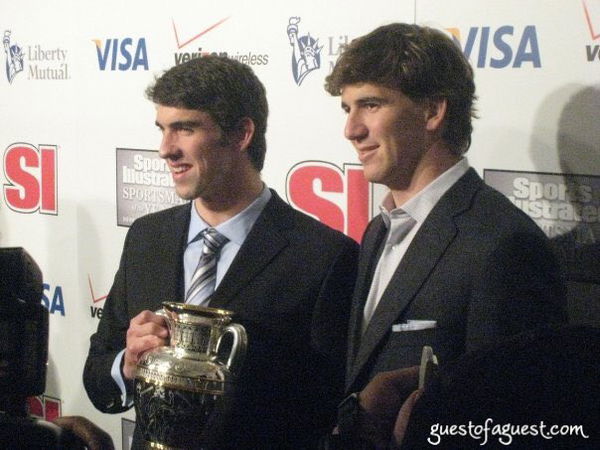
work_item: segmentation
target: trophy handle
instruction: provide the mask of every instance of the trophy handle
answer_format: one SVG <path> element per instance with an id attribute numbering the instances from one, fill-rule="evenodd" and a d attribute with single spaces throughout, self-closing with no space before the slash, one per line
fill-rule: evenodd
<path id="1" fill-rule="evenodd" d="M 154 313 L 164 318 L 167 324 L 167 326 L 169 333 L 169 341 L 172 334 L 172 319 L 169 314 L 167 310 L 164 308 L 157 309 L 159 310 L 154 311 Z"/>
<path id="2" fill-rule="evenodd" d="M 244 327 L 239 324 L 230 324 L 224 328 L 221 338 L 228 333 L 232 334 L 233 340 L 232 346 L 229 357 L 227 361 L 226 366 L 232 373 L 236 373 L 239 368 L 240 368 L 246 354 L 247 344 L 247 334 Z M 220 345 L 221 340 L 220 338 L 216 348 Z"/>

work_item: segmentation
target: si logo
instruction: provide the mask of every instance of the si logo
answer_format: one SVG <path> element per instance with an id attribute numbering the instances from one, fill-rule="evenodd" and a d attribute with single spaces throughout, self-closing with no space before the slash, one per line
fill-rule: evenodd
<path id="1" fill-rule="evenodd" d="M 57 145 L 41 145 L 37 148 L 31 144 L 23 143 L 16 143 L 9 146 L 4 153 L 4 172 L 8 182 L 4 186 L 4 198 L 10 209 L 22 213 L 30 213 L 38 211 L 42 214 L 56 215 L 58 211 L 57 200 L 57 167 L 56 163 Z"/>
<path id="2" fill-rule="evenodd" d="M 28 397 L 27 402 L 28 414 L 36 418 L 48 421 L 52 421 L 58 418 L 61 414 L 61 400 L 56 398 L 51 397 L 44 395 L 39 395 L 41 396 Z"/>
<path id="3" fill-rule="evenodd" d="M 536 29 L 533 25 L 525 26 L 523 30 L 519 30 L 512 26 L 506 25 L 495 29 L 489 26 L 479 27 L 470 27 L 466 39 L 462 38 L 459 30 L 455 28 L 448 29 L 455 41 L 463 51 L 466 58 L 476 62 L 478 68 L 489 67 L 499 69 L 508 67 L 519 68 L 528 63 L 535 68 L 541 68 L 541 60 Z"/>
<path id="4" fill-rule="evenodd" d="M 128 37 L 120 40 L 116 38 L 103 40 L 92 39 L 96 46 L 99 69 L 103 71 L 108 70 L 113 71 L 117 70 L 121 71 L 132 70 L 134 71 L 141 67 L 145 70 L 149 70 L 145 38 L 139 38 L 135 44 L 133 39 Z"/>
<path id="5" fill-rule="evenodd" d="M 358 242 L 362 239 L 362 235 L 369 219 L 369 185 L 363 174 L 362 166 L 355 164 L 344 164 L 342 169 L 328 162 L 307 161 L 296 164 L 288 173 L 286 183 L 286 193 L 288 201 L 295 207 L 318 219 L 329 226 L 346 234 Z"/>

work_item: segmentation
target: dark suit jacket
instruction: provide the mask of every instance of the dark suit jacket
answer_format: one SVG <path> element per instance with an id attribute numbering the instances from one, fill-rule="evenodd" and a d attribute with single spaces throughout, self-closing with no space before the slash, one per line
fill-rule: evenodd
<path id="1" fill-rule="evenodd" d="M 272 191 L 272 197 L 259 217 L 212 298 L 210 306 L 235 311 L 234 321 L 243 325 L 248 332 L 248 351 L 238 383 L 238 393 L 224 443 L 218 448 L 304 448 L 314 438 L 325 432 L 335 421 L 335 408 L 342 394 L 347 330 L 351 295 L 355 278 L 358 245 L 342 234 L 295 210 L 284 202 Z M 157 310 L 163 301 L 183 301 L 183 256 L 189 224 L 190 204 L 142 217 L 133 223 L 127 235 L 119 269 L 106 302 L 97 332 L 91 338 L 91 344 L 84 371 L 84 384 L 92 403 L 103 412 L 116 413 L 124 411 L 119 391 L 110 374 L 110 368 L 117 353 L 125 347 L 125 335 L 131 318 L 143 310 Z"/>
<path id="2" fill-rule="evenodd" d="M 359 270 L 353 301 L 349 331 L 349 344 L 346 386 L 347 392 L 360 391 L 377 372 L 420 364 L 422 346 L 430 345 L 443 364 L 472 349 L 506 336 L 549 322 L 562 322 L 566 320 L 563 286 L 556 263 L 544 234 L 530 219 L 501 194 L 484 184 L 474 170 L 470 170 L 443 195 L 415 236 L 383 295 L 364 335 L 360 336 L 363 309 L 387 230 L 380 216 L 371 221 L 364 235 L 359 258 Z M 392 332 L 392 326 L 411 320 L 437 320 L 437 328 L 417 331 Z"/>

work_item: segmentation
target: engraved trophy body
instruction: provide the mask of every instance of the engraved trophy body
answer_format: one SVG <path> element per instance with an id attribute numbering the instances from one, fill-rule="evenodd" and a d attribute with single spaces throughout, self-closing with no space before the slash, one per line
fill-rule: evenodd
<path id="1" fill-rule="evenodd" d="M 138 363 L 135 380 L 134 397 L 137 425 L 141 431 L 147 448 L 174 449 L 208 449 L 220 433 L 224 418 L 230 405 L 236 377 L 246 352 L 247 340 L 245 329 L 240 324 L 231 324 L 231 311 L 165 301 L 159 313 L 166 318 L 170 333 L 170 345 L 156 348 L 145 353 Z M 221 361 L 218 355 L 222 337 L 232 334 L 232 345 L 227 361 Z"/>

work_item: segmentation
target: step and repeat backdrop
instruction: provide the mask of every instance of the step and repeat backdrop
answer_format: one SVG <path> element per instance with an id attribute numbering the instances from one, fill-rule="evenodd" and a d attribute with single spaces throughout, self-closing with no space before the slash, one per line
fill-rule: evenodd
<path id="1" fill-rule="evenodd" d="M 174 65 L 217 52 L 250 65 L 266 86 L 270 107 L 264 180 L 292 205 L 359 240 L 383 193 L 381 188 L 367 184 L 351 145 L 343 137 L 344 116 L 339 99 L 328 96 L 322 88 L 342 45 L 380 25 L 398 21 L 430 25 L 449 34 L 473 64 L 478 93 L 478 116 L 468 160 L 483 177 L 533 218 L 550 237 L 567 240 L 574 246 L 594 245 L 600 235 L 600 19 L 600 0 L 507 0 L 500 2 L 425 0 L 349 0 L 281 2 L 231 0 L 150 2 L 109 0 L 97 2 L 25 0 L 0 4 L 0 30 L 4 50 L 0 57 L 0 189 L 0 246 L 24 246 L 39 264 L 44 274 L 43 304 L 50 310 L 50 353 L 46 394 L 29 400 L 32 414 L 49 419 L 61 415 L 83 415 L 109 431 L 118 447 L 128 448 L 134 417 L 133 411 L 114 416 L 97 413 L 87 398 L 81 378 L 90 335 L 95 331 L 115 272 L 128 226 L 140 215 L 182 203 L 173 190 L 167 167 L 156 155 L 161 135 L 154 125 L 155 108 L 143 94 L 156 75 Z M 302 64 L 307 53 L 314 55 L 313 65 Z"/>

